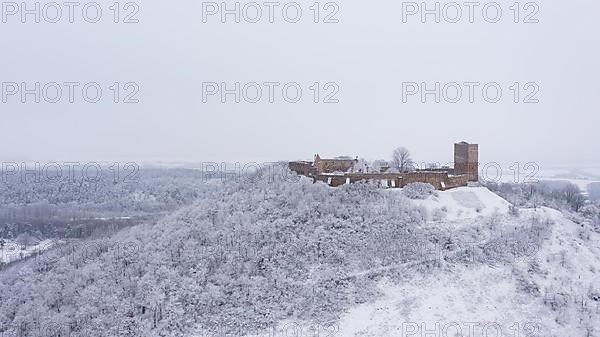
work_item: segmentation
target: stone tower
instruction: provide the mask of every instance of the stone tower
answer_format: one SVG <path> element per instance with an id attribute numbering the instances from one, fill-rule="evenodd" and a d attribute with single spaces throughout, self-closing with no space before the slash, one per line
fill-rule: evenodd
<path id="1" fill-rule="evenodd" d="M 466 142 L 462 142 L 454 144 L 454 175 L 467 175 L 470 182 L 471 181 L 478 181 L 478 144 L 470 144 Z"/>

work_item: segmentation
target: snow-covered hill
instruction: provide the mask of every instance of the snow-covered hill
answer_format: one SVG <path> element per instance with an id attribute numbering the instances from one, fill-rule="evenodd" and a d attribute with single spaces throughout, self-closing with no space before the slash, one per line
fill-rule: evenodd
<path id="1" fill-rule="evenodd" d="M 508 202 L 484 187 L 462 187 L 445 191 L 439 191 L 434 195 L 424 200 L 413 200 L 414 204 L 425 207 L 430 215 L 435 216 L 435 214 L 445 214 L 442 219 L 451 221 L 456 220 L 462 220 L 489 216 L 497 212 L 504 214 L 508 213 L 509 204 Z M 401 190 L 389 190 L 393 193 L 401 192 Z"/>
<path id="2" fill-rule="evenodd" d="M 466 263 L 453 263 L 448 261 L 445 250 L 436 251 L 441 267 L 429 270 L 409 267 L 402 270 L 401 281 L 384 278 L 379 281 L 380 296 L 371 302 L 358 305 L 348 310 L 334 326 L 320 330 L 339 337 L 448 336 L 579 336 L 583 337 L 600 336 L 600 235 L 569 220 L 559 211 L 543 208 L 519 210 L 520 226 L 527 226 L 529 222 L 540 221 L 550 227 L 538 249 L 532 249 L 531 253 L 505 260 L 490 259 L 488 263 L 478 263 L 476 258 Z M 514 215 L 509 214 L 509 203 L 484 187 L 466 187 L 437 193 L 424 200 L 411 200 L 415 204 L 425 208 L 429 216 L 428 225 L 446 226 L 453 230 L 485 230 L 491 218 L 496 225 L 484 241 L 492 241 L 516 223 Z M 286 322 L 278 326 L 281 333 L 315 330 L 308 322 Z M 435 218 L 442 208 L 445 219 Z M 485 245 L 485 242 L 479 242 L 473 246 Z"/>
<path id="3" fill-rule="evenodd" d="M 444 270 L 437 270 L 431 273 L 414 273 L 407 277 L 404 284 L 382 281 L 380 286 L 384 296 L 374 302 L 358 306 L 346 313 L 339 323 L 338 337 L 361 336 L 583 336 L 600 336 L 600 236 L 596 233 L 583 231 L 580 226 L 564 218 L 560 212 L 549 209 L 525 210 L 522 217 L 541 217 L 553 219 L 552 232 L 538 253 L 504 264 L 482 265 L 456 265 Z M 585 232 L 586 238 L 579 237 Z"/>
<path id="4" fill-rule="evenodd" d="M 210 191 L 193 205 L 173 213 L 157 223 L 128 228 L 108 238 L 51 249 L 36 259 L 28 259 L 0 272 L 0 331 L 8 336 L 32 335 L 35 331 L 57 325 L 71 336 L 250 336 L 258 333 L 262 336 L 424 336 L 438 325 L 442 329 L 435 336 L 534 336 L 598 336 L 598 302 L 599 234 L 566 218 L 559 212 L 542 208 L 515 212 L 512 206 L 483 187 L 465 188 L 435 193 L 424 200 L 408 200 L 406 191 L 381 189 L 369 184 L 355 184 L 334 188 L 298 177 L 282 182 L 261 175 L 247 181 L 232 182 Z M 467 328 L 481 328 L 469 335 Z"/>

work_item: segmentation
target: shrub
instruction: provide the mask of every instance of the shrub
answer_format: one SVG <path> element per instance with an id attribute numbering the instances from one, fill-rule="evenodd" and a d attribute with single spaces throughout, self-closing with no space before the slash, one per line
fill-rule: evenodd
<path id="1" fill-rule="evenodd" d="M 412 183 L 407 185 L 403 188 L 403 192 L 405 196 L 411 199 L 422 199 L 420 200 L 427 199 L 430 195 L 436 195 L 434 186 L 428 183 L 422 183 L 418 182 L 416 183 Z"/>
<path id="2" fill-rule="evenodd" d="M 435 221 L 439 221 L 444 220 L 447 216 L 447 208 L 445 211 L 442 209 L 435 209 L 432 214 L 432 219 Z"/>
<path id="3" fill-rule="evenodd" d="M 514 217 L 519 217 L 520 214 L 519 207 L 518 207 L 514 205 L 510 205 L 509 208 L 509 214 L 513 216 Z"/>
<path id="4" fill-rule="evenodd" d="M 589 204 L 581 208 L 580 212 L 587 218 L 594 219 L 592 218 L 597 217 L 600 213 L 600 211 L 596 205 L 592 204 Z"/>

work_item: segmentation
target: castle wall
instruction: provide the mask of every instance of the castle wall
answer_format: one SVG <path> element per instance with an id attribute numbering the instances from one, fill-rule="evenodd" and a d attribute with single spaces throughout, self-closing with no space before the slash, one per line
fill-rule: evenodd
<path id="1" fill-rule="evenodd" d="M 447 172 L 411 172 L 403 174 L 403 182 L 402 186 L 412 183 L 420 182 L 432 184 L 436 189 L 440 190 L 444 189 L 441 183 L 447 181 L 448 177 Z"/>
<path id="2" fill-rule="evenodd" d="M 469 181 L 478 181 L 478 145 L 461 142 L 454 145 L 454 152 L 455 162 L 454 169 L 444 169 L 422 170 L 404 173 L 347 173 L 358 161 L 351 159 L 322 159 L 316 154 L 314 163 L 301 161 L 288 163 L 290 170 L 302 175 L 313 177 L 315 182 L 319 181 L 334 187 L 355 183 L 363 181 L 376 183 L 383 187 L 392 188 L 401 188 L 411 183 L 428 183 L 438 190 L 444 190 L 468 185 Z"/>
<path id="3" fill-rule="evenodd" d="M 369 182 L 378 184 L 383 187 L 390 188 L 402 188 L 408 184 L 419 182 L 432 184 L 436 190 L 444 190 L 463 186 L 467 186 L 469 180 L 467 175 L 457 176 L 450 176 L 445 172 L 411 172 L 402 174 L 398 173 L 350 173 L 337 175 L 329 174 L 318 174 L 314 176 L 314 180 L 325 183 L 333 187 L 360 182 Z"/>
<path id="4" fill-rule="evenodd" d="M 314 170 L 312 163 L 308 162 L 290 162 L 288 165 L 289 169 L 294 172 L 298 173 L 298 174 L 307 176 L 312 175 L 312 174 Z"/>
<path id="5" fill-rule="evenodd" d="M 445 189 L 450 189 L 460 187 L 467 186 L 469 181 L 469 176 L 467 175 L 462 175 L 460 176 L 449 176 L 447 180 L 445 182 Z"/>
<path id="6" fill-rule="evenodd" d="M 320 159 L 318 156 L 315 160 L 314 165 L 318 173 L 327 173 L 342 172 L 346 172 L 352 168 L 356 164 L 355 160 L 326 159 Z"/>

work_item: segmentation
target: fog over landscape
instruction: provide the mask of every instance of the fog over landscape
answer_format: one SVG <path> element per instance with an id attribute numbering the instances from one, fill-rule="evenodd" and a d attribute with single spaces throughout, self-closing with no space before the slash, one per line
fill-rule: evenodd
<path id="1" fill-rule="evenodd" d="M 599 53 L 598 23 L 594 15 L 600 8 L 598 2 L 579 0 L 570 2 L 546 1 L 535 8 L 520 9 L 517 24 L 511 2 L 498 2 L 503 14 L 497 23 L 486 23 L 481 2 L 469 23 L 469 8 L 461 4 L 462 16 L 458 23 L 448 23 L 455 10 L 440 11 L 439 24 L 431 13 L 422 24 L 421 13 L 407 15 L 406 2 L 388 1 L 363 2 L 347 1 L 335 8 L 321 6 L 317 24 L 312 2 L 298 2 L 303 14 L 297 23 L 286 23 L 279 4 L 270 24 L 268 7 L 261 4 L 262 18 L 256 23 L 246 22 L 255 16 L 250 8 L 237 24 L 234 15 L 208 14 L 207 2 L 185 1 L 176 4 L 151 0 L 127 9 L 120 3 L 119 23 L 114 23 L 115 11 L 109 8 L 113 3 L 99 2 L 103 14 L 96 24 L 84 21 L 95 16 L 93 7 L 86 18 L 80 13 L 85 3 L 74 8 L 73 23 L 69 23 L 69 7 L 62 6 L 62 18 L 56 23 L 45 22 L 55 16 L 51 7 L 38 25 L 30 13 L 23 24 L 20 10 L 11 16 L 10 6 L 4 10 L 0 35 L 6 46 L 0 57 L 3 82 L 27 83 L 33 89 L 34 83 L 97 82 L 104 92 L 99 103 L 86 103 L 79 92 L 69 104 L 66 87 L 59 103 L 35 103 L 32 95 L 23 104 L 18 93 L 1 105 L 0 146 L 1 160 L 161 161 L 198 161 L 257 162 L 310 158 L 318 151 L 327 156 L 346 155 L 376 159 L 387 158 L 397 143 L 410 149 L 420 161 L 452 160 L 448 144 L 462 140 L 478 142 L 487 150 L 480 155 L 483 162 L 534 162 L 551 165 L 576 165 L 599 164 L 600 143 L 594 140 L 598 123 Z M 204 82 L 226 83 L 229 89 L 239 84 L 272 82 L 300 84 L 304 95 L 298 103 L 285 103 L 280 91 L 269 104 L 267 88 L 263 86 L 263 97 L 258 103 L 236 102 L 231 94 L 223 104 L 218 94 L 203 101 Z M 423 104 L 418 93 L 403 103 L 403 82 L 426 83 L 429 89 L 449 83 L 480 82 L 474 103 L 469 103 L 467 86 L 459 103 L 436 102 L 431 94 Z M 111 85 L 120 82 L 121 100 L 135 88 L 122 88 L 129 81 L 137 84 L 139 91 L 132 97 L 140 103 L 114 103 Z M 504 94 L 498 103 L 486 103 L 480 93 L 484 83 L 499 83 Z M 322 88 L 329 82 L 338 84 L 337 103 L 323 103 L 324 97 L 334 90 Z M 524 97 L 534 90 L 522 88 L 531 81 L 539 86 L 535 104 L 523 103 Z M 321 83 L 320 103 L 313 103 L 313 83 Z M 513 83 L 520 82 L 520 103 L 514 103 Z M 28 9 L 34 8 L 35 1 L 24 1 Z M 227 1 L 228 10 L 236 7 L 234 1 Z M 435 2 L 429 0 L 427 9 L 435 9 Z M 123 23 L 129 16 L 138 23 Z M 338 23 L 323 23 L 329 16 Z M 538 23 L 523 23 L 529 16 Z M 494 18 L 494 7 L 487 16 Z"/>
<path id="2" fill-rule="evenodd" d="M 558 1 L 317 1 L 66 1 L 0 1 L 0 180 L 0 337 L 436 337 L 541 336 L 600 337 L 600 80 L 599 2 L 590 0 Z"/>

